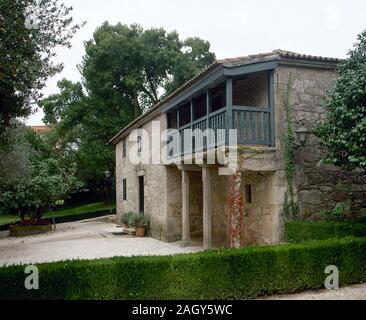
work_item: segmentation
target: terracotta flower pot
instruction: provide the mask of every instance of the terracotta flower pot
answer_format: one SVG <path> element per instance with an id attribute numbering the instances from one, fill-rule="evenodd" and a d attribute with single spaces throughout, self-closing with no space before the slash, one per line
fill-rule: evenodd
<path id="1" fill-rule="evenodd" d="M 136 226 L 135 228 L 136 236 L 140 237 L 144 237 L 146 234 L 146 226 Z"/>

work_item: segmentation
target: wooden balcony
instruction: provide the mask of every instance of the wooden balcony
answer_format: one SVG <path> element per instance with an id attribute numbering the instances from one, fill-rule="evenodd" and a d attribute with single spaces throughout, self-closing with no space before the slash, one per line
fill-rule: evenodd
<path id="1" fill-rule="evenodd" d="M 172 158 L 186 154 L 202 151 L 224 145 L 231 145 L 235 143 L 243 145 L 256 145 L 274 147 L 274 106 L 273 73 L 270 71 L 257 76 L 247 77 L 245 79 L 227 78 L 222 82 L 197 94 L 171 110 L 167 114 L 168 127 L 170 130 L 168 136 L 168 157 Z M 240 102 L 258 101 L 259 105 L 247 106 Z M 233 133 L 231 129 L 236 129 L 235 141 L 228 137 Z"/>

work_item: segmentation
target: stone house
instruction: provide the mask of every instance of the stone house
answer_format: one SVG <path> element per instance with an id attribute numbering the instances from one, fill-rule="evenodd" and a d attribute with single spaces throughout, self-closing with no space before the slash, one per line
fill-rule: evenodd
<path id="1" fill-rule="evenodd" d="M 241 245 L 254 244 L 270 244 L 279 242 L 281 237 L 284 195 L 287 189 L 281 145 L 280 134 L 286 124 L 282 93 L 291 78 L 290 102 L 293 114 L 295 130 L 306 128 L 311 129 L 324 115 L 324 95 L 336 78 L 335 69 L 340 59 L 306 55 L 280 50 L 267 53 L 216 61 L 132 122 L 111 139 L 116 149 L 116 167 L 117 217 L 128 211 L 140 211 L 150 216 L 150 232 L 152 237 L 165 241 L 176 241 L 182 239 L 186 245 L 192 240 L 202 241 L 205 248 L 213 246 L 228 246 L 229 222 L 227 212 L 228 204 L 229 175 L 220 174 L 220 169 L 228 167 L 228 161 L 218 161 L 219 157 L 224 158 L 230 148 L 237 146 L 229 140 L 229 132 L 234 132 L 238 147 L 244 146 L 243 152 L 250 155 L 239 167 L 243 178 L 238 190 L 243 196 L 244 215 L 241 230 Z M 296 147 L 296 160 L 295 190 L 302 215 L 307 217 L 322 208 L 334 206 L 344 195 L 336 186 L 340 179 L 348 181 L 350 186 L 360 186 L 352 175 L 322 164 L 320 160 L 322 152 L 315 137 L 311 134 L 305 145 Z M 213 136 L 200 139 L 198 134 L 185 135 L 185 131 L 209 128 L 214 130 Z M 130 155 L 141 156 L 142 151 L 147 155 L 147 161 L 131 161 Z M 152 154 L 160 148 L 161 159 L 154 162 Z M 207 162 L 211 150 L 218 152 L 213 162 Z M 156 131 L 162 133 L 163 138 L 151 143 L 157 136 Z M 250 157 L 254 149 L 258 154 Z"/>

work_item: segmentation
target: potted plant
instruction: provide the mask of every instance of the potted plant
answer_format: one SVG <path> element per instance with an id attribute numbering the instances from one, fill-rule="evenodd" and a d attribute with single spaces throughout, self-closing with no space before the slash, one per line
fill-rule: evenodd
<path id="1" fill-rule="evenodd" d="M 149 218 L 142 213 L 137 213 L 139 214 L 134 213 L 136 214 L 131 215 L 129 222 L 130 227 L 134 227 L 135 228 L 136 236 L 140 237 L 144 237 L 146 234 L 147 227 L 149 223 Z"/>
<path id="2" fill-rule="evenodd" d="M 128 212 L 127 212 L 123 214 L 122 214 L 121 218 L 121 222 L 124 228 L 128 228 L 130 227 L 129 222 L 130 219 L 133 214 L 134 216 L 134 213 L 130 211 Z"/>

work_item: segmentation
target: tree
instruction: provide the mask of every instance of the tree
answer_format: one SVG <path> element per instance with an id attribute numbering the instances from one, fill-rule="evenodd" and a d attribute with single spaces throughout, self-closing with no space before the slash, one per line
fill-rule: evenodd
<path id="1" fill-rule="evenodd" d="M 13 126 L 7 128 L 4 132 L 5 138 L 13 143 L 10 148 L 0 150 L 1 165 L 0 178 L 0 208 L 4 211 L 8 212 L 12 210 L 17 210 L 20 214 L 22 219 L 27 213 L 32 219 L 39 220 L 45 209 L 59 200 L 65 199 L 69 193 L 80 186 L 80 182 L 76 179 L 76 165 L 53 148 L 48 142 L 47 136 L 42 136 L 21 124 L 22 123 L 13 123 Z"/>
<path id="2" fill-rule="evenodd" d="M 215 54 L 209 51 L 210 49 L 210 43 L 197 37 L 192 37 L 186 39 L 182 44 L 182 48 L 183 54 L 180 54 L 172 70 L 172 81 L 168 83 L 165 89 L 167 94 L 171 93 L 177 88 L 201 71 L 201 70 L 215 61 Z"/>
<path id="3" fill-rule="evenodd" d="M 101 199 L 106 199 L 105 190 L 104 172 L 114 167 L 114 151 L 112 147 L 108 142 L 111 136 L 111 129 L 118 127 L 117 120 L 121 121 L 121 115 L 116 119 L 110 118 L 111 114 L 106 110 L 102 114 L 100 109 L 93 109 L 95 105 L 99 106 L 102 104 L 94 104 L 92 100 L 84 93 L 81 83 L 73 83 L 65 79 L 58 82 L 60 93 L 52 95 L 42 100 L 40 104 L 43 109 L 45 114 L 44 121 L 48 124 L 52 125 L 53 129 L 49 137 L 52 145 L 57 146 L 70 161 L 77 164 L 77 177 L 90 189 L 100 194 Z"/>
<path id="4" fill-rule="evenodd" d="M 28 165 L 30 157 L 33 151 L 31 144 L 27 142 L 24 134 L 25 126 L 18 122 L 12 120 L 9 127 L 5 128 L 5 130 L 0 133 L 0 140 L 4 142 L 0 144 L 0 186 L 16 184 L 18 183 L 22 184 L 29 179 Z M 4 191 L 3 187 L 0 191 Z"/>
<path id="5" fill-rule="evenodd" d="M 356 169 L 354 168 L 366 169 L 366 29 L 358 36 L 358 40 L 353 49 L 349 51 L 347 59 L 338 66 L 338 77 L 334 85 L 328 93 L 326 101 L 326 116 L 325 120 L 316 130 L 317 135 L 321 138 L 321 142 L 327 151 L 326 162 L 348 169 Z"/>
<path id="6" fill-rule="evenodd" d="M 0 0 L 0 130 L 9 125 L 10 119 L 18 117 L 27 117 L 31 112 L 32 106 L 41 96 L 41 90 L 44 86 L 47 78 L 62 70 L 62 64 L 55 64 L 52 60 L 55 54 L 53 49 L 58 46 L 65 46 L 70 47 L 70 39 L 81 26 L 73 23 L 70 13 L 72 9 L 60 3 L 56 0 Z"/>
<path id="7" fill-rule="evenodd" d="M 91 95 L 95 95 L 102 98 L 104 105 L 129 105 L 134 108 L 129 111 L 134 118 L 154 104 L 163 96 L 170 92 L 198 73 L 201 69 L 215 60 L 215 55 L 209 51 L 210 43 L 199 38 L 189 38 L 185 41 L 181 41 L 177 32 L 167 32 L 162 28 L 154 28 L 145 30 L 137 24 L 129 26 L 121 24 L 111 25 L 106 21 L 101 27 L 97 28 L 91 40 L 87 42 L 85 46 L 86 54 L 80 67 L 84 80 L 85 87 Z"/>
<path id="8" fill-rule="evenodd" d="M 108 143 L 113 136 L 136 117 L 197 73 L 204 67 L 214 61 L 215 55 L 209 51 L 210 47 L 209 42 L 196 38 L 190 38 L 184 41 L 180 40 L 177 32 L 167 32 L 161 28 L 154 28 L 146 30 L 136 24 L 129 26 L 121 24 L 111 25 L 106 22 L 94 32 L 93 38 L 85 43 L 86 54 L 79 68 L 83 78 L 83 83 L 73 83 L 64 79 L 58 83 L 60 93 L 44 98 L 40 104 L 45 113 L 44 123 L 54 125 L 56 137 L 69 155 L 74 157 L 78 165 L 78 175 L 88 187 L 103 194 L 104 184 L 104 173 L 107 169 L 113 173 L 115 165 L 115 154 L 113 146 Z"/>

